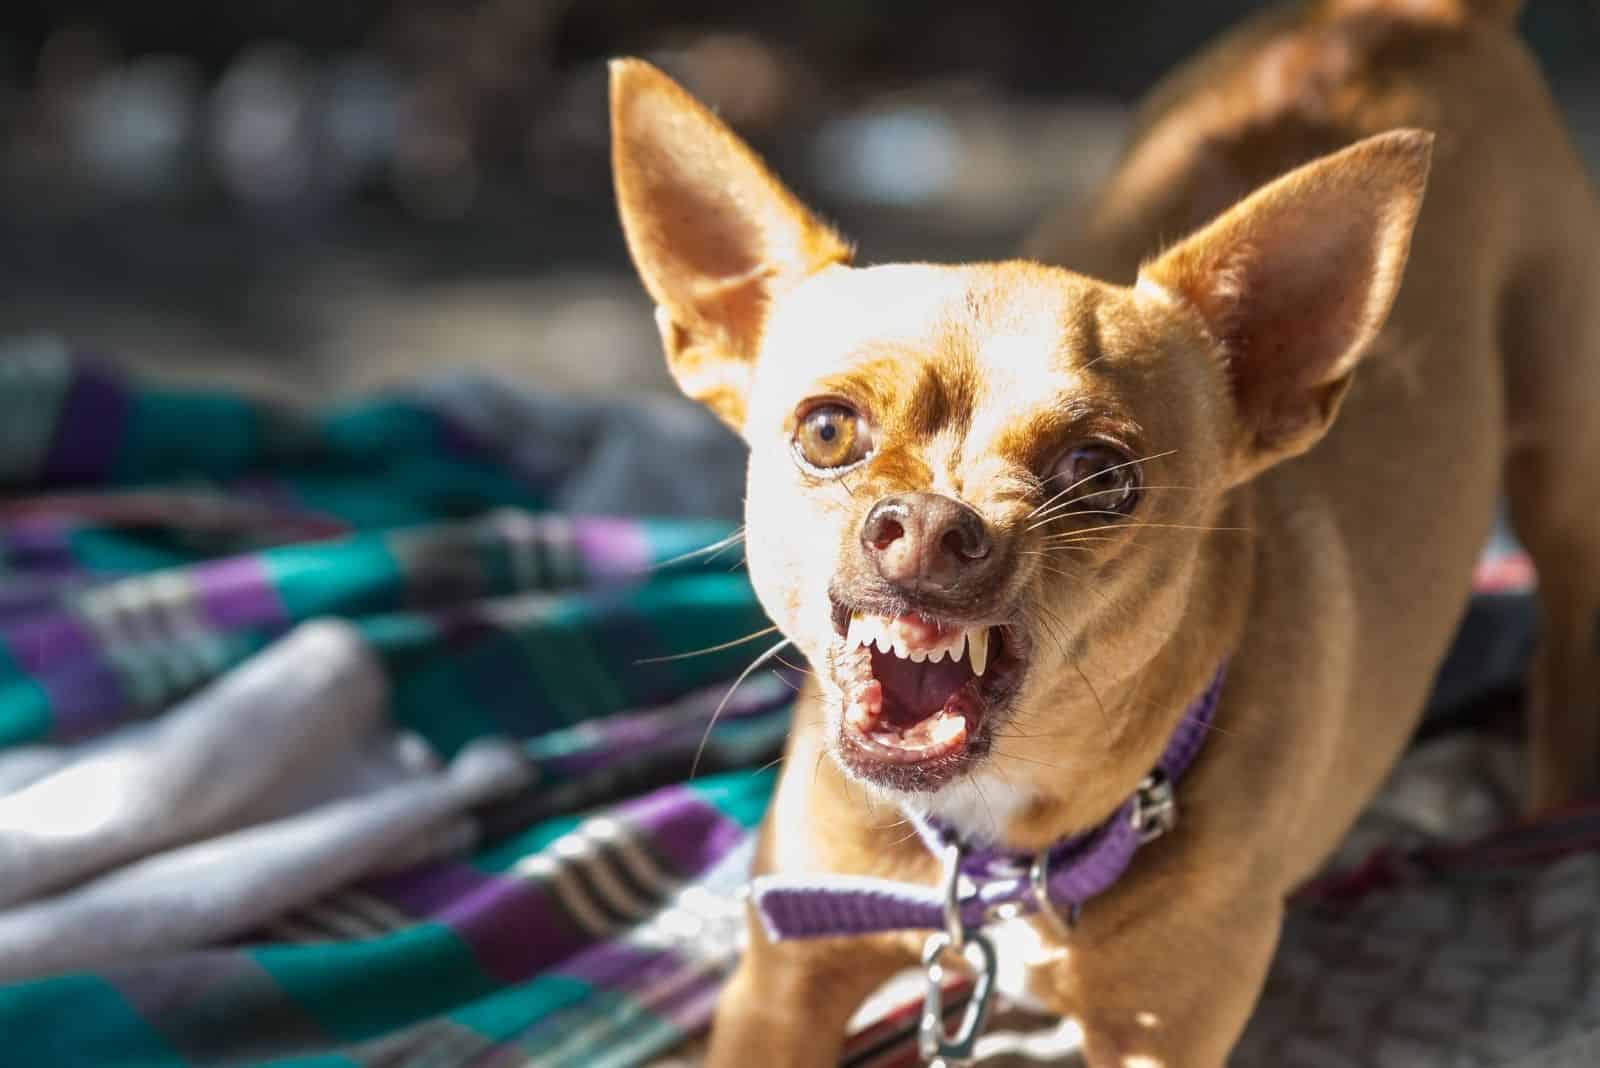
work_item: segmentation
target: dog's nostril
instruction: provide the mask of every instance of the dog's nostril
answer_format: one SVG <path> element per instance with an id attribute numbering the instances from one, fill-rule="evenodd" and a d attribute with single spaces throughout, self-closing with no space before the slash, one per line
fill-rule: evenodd
<path id="1" fill-rule="evenodd" d="M 952 555 L 968 560 L 978 560 L 987 556 L 990 550 L 989 540 L 979 521 L 969 521 L 966 516 L 954 527 L 946 532 L 941 540 L 945 551 Z"/>
<path id="2" fill-rule="evenodd" d="M 904 536 L 904 529 L 898 521 L 891 519 L 883 519 L 876 526 L 869 540 L 873 546 L 880 551 L 886 549 L 897 540 Z"/>

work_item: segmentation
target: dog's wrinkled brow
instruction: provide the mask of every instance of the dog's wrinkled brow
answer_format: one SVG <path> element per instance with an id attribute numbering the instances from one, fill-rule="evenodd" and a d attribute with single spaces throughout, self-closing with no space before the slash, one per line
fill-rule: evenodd
<path id="1" fill-rule="evenodd" d="M 962 433 L 970 422 L 976 393 L 973 371 L 969 360 L 946 356 L 927 356 L 913 352 L 898 352 L 866 360 L 848 371 L 824 379 L 819 385 L 821 393 L 838 395 L 859 406 L 885 437 L 904 442 L 919 442 L 952 429 Z"/>

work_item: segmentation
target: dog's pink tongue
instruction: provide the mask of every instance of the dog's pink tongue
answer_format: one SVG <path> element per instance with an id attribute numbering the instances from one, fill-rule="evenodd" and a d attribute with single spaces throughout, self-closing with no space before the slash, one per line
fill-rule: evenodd
<path id="1" fill-rule="evenodd" d="M 952 696 L 973 677 L 968 659 L 914 662 L 874 648 L 871 653 L 873 676 L 881 683 L 883 692 L 883 721 L 899 730 L 911 726 L 938 713 Z"/>

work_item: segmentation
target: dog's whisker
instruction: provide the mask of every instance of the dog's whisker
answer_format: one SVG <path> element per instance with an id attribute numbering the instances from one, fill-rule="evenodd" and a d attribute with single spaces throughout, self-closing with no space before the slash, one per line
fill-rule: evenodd
<path id="1" fill-rule="evenodd" d="M 802 689 L 794 683 L 783 674 L 775 670 L 771 673 L 783 684 L 797 694 L 801 693 Z M 779 657 L 780 662 L 784 663 L 786 667 L 793 667 Z"/>
<path id="2" fill-rule="evenodd" d="M 1132 459 L 1097 471 L 1076 481 L 1036 508 L 1029 518 L 1037 514 L 1071 491 L 1107 473 L 1176 454 L 1176 448 L 1164 452 Z"/>
<path id="3" fill-rule="evenodd" d="M 1072 534 L 1094 530 L 1106 531 L 1123 530 L 1159 529 L 1203 532 L 1252 533 L 1252 528 L 1171 523 L 1159 523 L 1136 521 L 1112 523 L 1095 528 L 1081 528 L 1081 531 L 1067 532 Z M 1052 534 L 1042 540 L 1047 543 L 1053 539 L 1067 536 L 1064 534 Z"/>
<path id="4" fill-rule="evenodd" d="M 1046 508 L 1042 507 L 1031 512 L 1026 518 L 1041 520 L 1052 517 L 1064 509 L 1099 496 L 1104 496 L 1115 491 L 1096 490 L 1078 496 Z M 1157 484 L 1155 485 L 1141 485 L 1137 488 L 1139 493 L 1159 491 L 1179 491 L 1198 492 L 1200 487 L 1178 484 Z"/>
<path id="5" fill-rule="evenodd" d="M 784 638 L 761 654 L 747 667 L 739 675 L 722 699 L 708 722 L 697 747 L 689 776 L 690 781 L 694 779 L 705 750 L 718 719 L 738 689 L 749 677 L 756 670 L 777 655 L 790 642 L 789 638 Z"/>
<path id="6" fill-rule="evenodd" d="M 990 838 L 999 838 L 1000 828 L 992 807 L 975 776 L 970 771 L 966 776 L 966 778 L 984 805 L 991 827 Z"/>
<path id="7" fill-rule="evenodd" d="M 1047 564 L 1042 563 L 1037 566 L 1043 571 L 1068 579 L 1075 577 L 1065 571 Z M 1026 554 L 1049 558 L 1049 554 L 1035 551 Z M 1091 552 L 1091 550 L 1086 548 L 1074 550 L 1084 552 Z"/>
<path id="8" fill-rule="evenodd" d="M 1109 520 L 1124 518 L 1124 512 L 1108 509 L 1078 509 L 1070 512 L 1053 515 L 1047 518 L 1034 521 L 1024 528 L 1024 533 L 1028 533 L 1066 519 L 1084 516 L 1094 516 Z M 1094 529 L 1085 527 L 1080 529 Z"/>
<path id="9" fill-rule="evenodd" d="M 774 625 L 733 640 L 716 645 L 689 652 L 658 657 L 640 659 L 633 662 L 635 666 L 684 660 L 727 650 L 776 632 L 779 628 Z"/>
<path id="10" fill-rule="evenodd" d="M 1108 743 L 1114 739 L 1114 733 L 1111 723 L 1103 702 L 1097 690 L 1087 675 L 1076 661 L 1072 661 L 1071 666 L 1078 675 L 1088 689 L 1098 710 L 1100 718 L 1107 735 Z"/>
<path id="11" fill-rule="evenodd" d="M 993 755 L 998 758 L 1023 762 L 1056 771 L 1067 771 L 1066 766 L 1023 756 L 1017 754 L 994 751 Z"/>
<path id="12" fill-rule="evenodd" d="M 652 565 L 649 571 L 654 572 L 694 558 L 703 554 L 710 554 L 711 560 L 723 550 L 743 540 L 746 534 L 746 528 L 742 525 L 730 535 L 709 545 L 683 553 Z"/>
<path id="13" fill-rule="evenodd" d="M 812 677 L 816 677 L 815 672 L 809 668 L 794 664 L 781 656 L 775 658 L 780 664 L 794 672 Z"/>

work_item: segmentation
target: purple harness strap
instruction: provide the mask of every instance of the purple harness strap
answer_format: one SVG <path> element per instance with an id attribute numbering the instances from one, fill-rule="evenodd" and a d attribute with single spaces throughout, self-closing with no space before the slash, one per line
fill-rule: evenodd
<path id="1" fill-rule="evenodd" d="M 1070 924 L 1083 904 L 1116 884 L 1140 846 L 1174 827 L 1177 811 L 1172 789 L 1196 758 L 1216 709 L 1225 673 L 1224 667 L 1179 721 L 1159 762 L 1132 797 L 1096 829 L 1058 841 L 1044 856 L 1015 853 L 988 846 L 963 846 L 959 870 L 965 888 L 959 898 L 960 925 L 973 931 L 998 918 L 1036 913 L 1047 906 Z M 751 881 L 752 900 L 768 934 L 774 940 L 843 936 L 904 930 L 938 930 L 948 927 L 942 888 L 861 876 L 823 874 L 814 876 L 764 875 Z M 938 856 L 958 841 L 952 829 L 912 816 L 924 844 Z"/>

